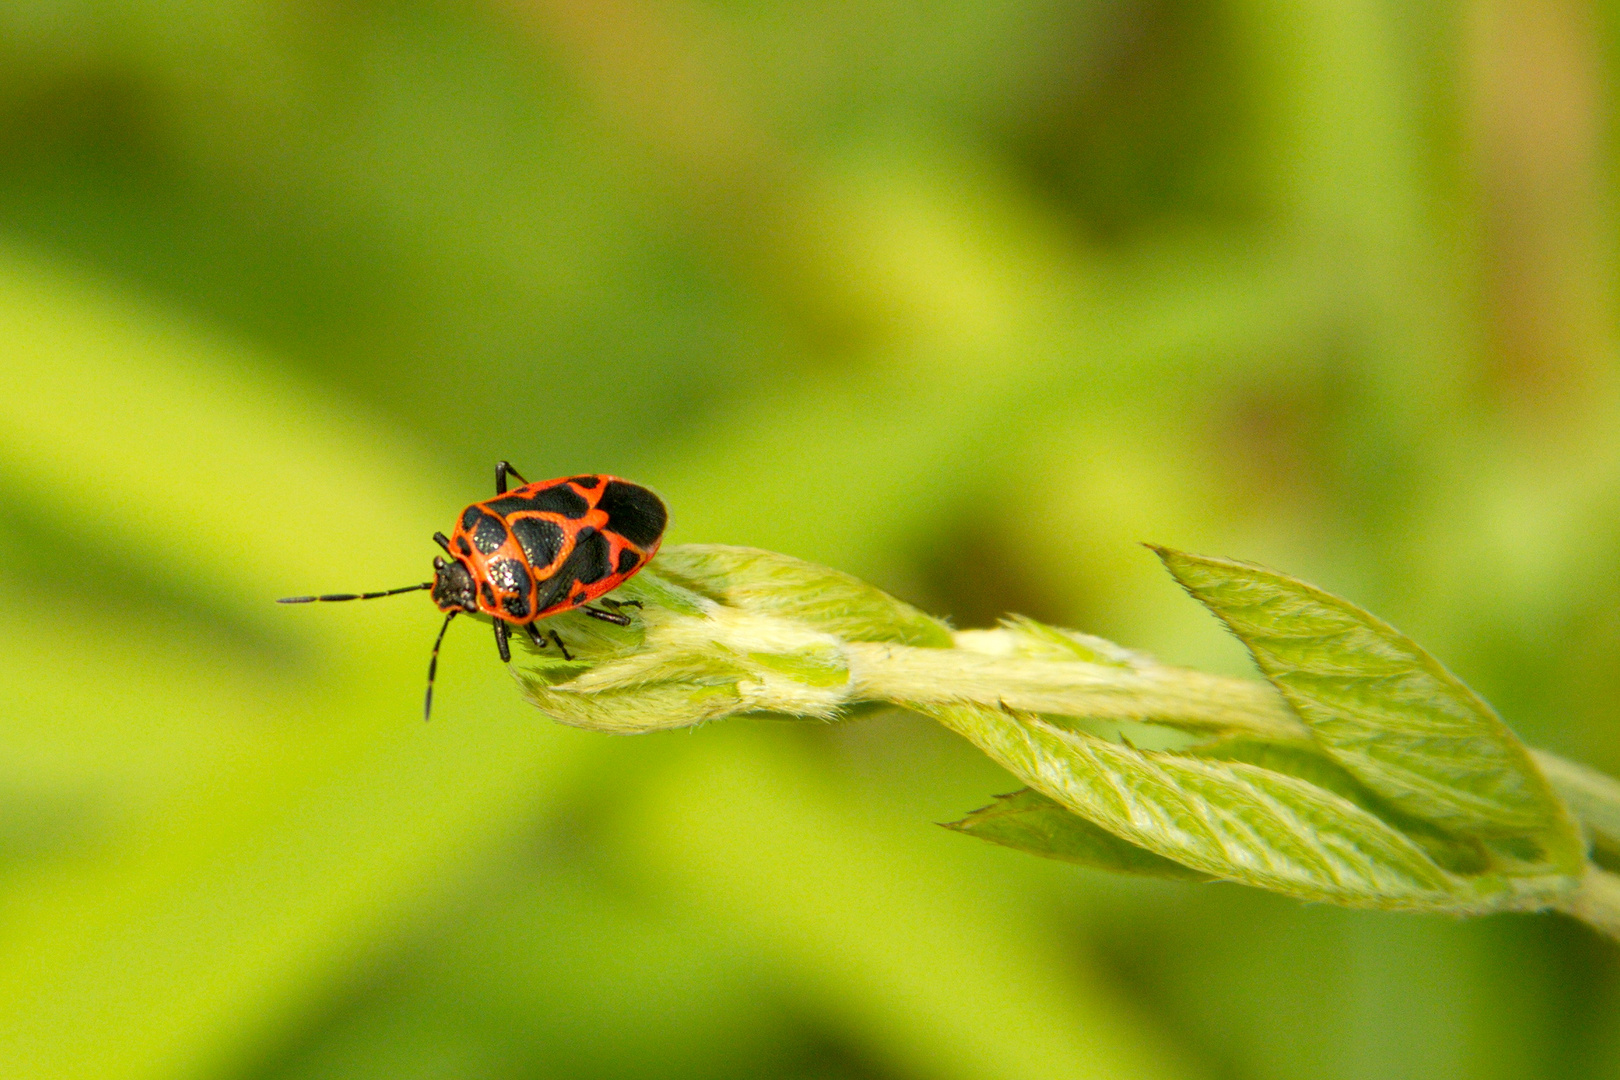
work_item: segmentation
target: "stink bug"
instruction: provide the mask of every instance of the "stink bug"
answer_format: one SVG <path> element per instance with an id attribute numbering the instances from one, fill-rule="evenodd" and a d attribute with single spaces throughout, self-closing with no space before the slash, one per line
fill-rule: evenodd
<path id="1" fill-rule="evenodd" d="M 598 619 L 623 626 L 631 619 L 619 609 L 641 603 L 600 599 L 641 569 L 658 550 L 668 515 L 660 498 L 645 488 L 609 475 L 583 475 L 529 483 L 503 460 L 496 465 L 496 497 L 465 507 L 450 537 L 436 532 L 433 538 L 450 558 L 435 557 L 433 581 L 380 592 L 290 597 L 277 602 L 296 603 L 366 600 L 429 589 L 434 602 L 446 615 L 431 652 L 423 716 L 430 716 L 439 649 L 452 618 L 461 613 L 490 616 L 501 661 L 510 662 L 509 633 L 520 626 L 538 648 L 554 642 L 565 659 L 573 660 L 554 628 L 543 635 L 535 623 L 548 616 L 576 609 Z M 509 475 L 523 485 L 508 492 Z"/>

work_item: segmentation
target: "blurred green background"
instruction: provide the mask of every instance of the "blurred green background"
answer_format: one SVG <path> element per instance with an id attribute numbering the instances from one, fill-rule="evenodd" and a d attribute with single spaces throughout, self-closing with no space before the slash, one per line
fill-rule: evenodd
<path id="1" fill-rule="evenodd" d="M 434 722 L 417 717 L 435 614 L 421 596 L 340 608 L 277 609 L 273 596 L 420 582 L 442 530 L 508 457 L 529 477 L 612 471 L 654 487 L 672 506 L 671 541 L 755 544 L 844 568 L 967 627 L 1014 609 L 1216 671 L 1247 672 L 1246 660 L 1136 542 L 1267 561 L 1363 603 L 1417 637 L 1496 703 L 1529 741 L 1620 771 L 1620 380 L 1615 376 L 1617 8 L 1559 0 L 1423 5 L 1380 0 L 1019 0 L 1015 3 L 635 0 L 7 0 L 0 17 L 0 1076 L 56 1078 L 1200 1078 L 1586 1077 L 1620 1074 L 1620 950 L 1550 915 L 1462 921 L 1314 908 L 1233 887 L 1145 884 L 1040 861 L 935 828 L 1017 784 L 947 734 L 899 714 L 831 726 L 756 721 L 626 739 L 559 728 L 520 702 L 485 633 L 459 625 L 447 640 Z"/>

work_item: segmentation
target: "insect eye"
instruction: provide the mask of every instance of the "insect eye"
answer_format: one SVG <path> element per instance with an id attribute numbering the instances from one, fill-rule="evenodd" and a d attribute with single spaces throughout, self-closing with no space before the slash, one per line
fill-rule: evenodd
<path id="1" fill-rule="evenodd" d="M 435 570 L 442 571 L 446 565 L 445 560 L 441 557 L 435 557 L 433 563 Z"/>

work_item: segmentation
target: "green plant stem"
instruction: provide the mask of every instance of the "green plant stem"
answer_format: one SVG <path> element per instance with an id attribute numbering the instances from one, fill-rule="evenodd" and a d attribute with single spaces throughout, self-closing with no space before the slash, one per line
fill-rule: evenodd
<path id="1" fill-rule="evenodd" d="M 849 661 L 852 700 L 886 700 L 921 705 L 946 705 L 966 701 L 1027 711 L 1171 725 L 1178 728 L 1245 732 L 1269 739 L 1309 741 L 1309 733 L 1273 689 L 1264 683 L 1157 665 L 1127 667 L 992 654 L 968 649 L 920 649 L 881 643 L 847 643 L 843 646 Z"/>

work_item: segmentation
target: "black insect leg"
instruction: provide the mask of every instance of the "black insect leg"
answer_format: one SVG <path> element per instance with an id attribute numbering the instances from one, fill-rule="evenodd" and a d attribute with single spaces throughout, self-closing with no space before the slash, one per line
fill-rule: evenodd
<path id="1" fill-rule="evenodd" d="M 564 659 L 571 662 L 573 658 L 566 649 L 562 640 L 555 629 L 549 630 L 549 637 L 557 646 L 563 655 Z"/>
<path id="2" fill-rule="evenodd" d="M 611 612 L 589 606 L 585 606 L 579 609 L 585 614 L 594 618 L 620 626 L 628 626 L 631 622 L 630 617 L 619 612 Z"/>
<path id="3" fill-rule="evenodd" d="M 500 657 L 503 663 L 511 663 L 511 656 L 508 635 L 508 627 L 506 622 L 498 618 L 493 621 L 495 639 Z"/>
<path id="4" fill-rule="evenodd" d="M 573 657 L 569 653 L 554 629 L 545 634 L 540 631 L 535 623 L 531 622 L 523 625 L 532 643 L 537 647 L 542 649 L 547 646 L 548 640 L 555 643 L 565 660 L 572 661 Z"/>
<path id="5" fill-rule="evenodd" d="M 434 532 L 433 537 L 434 541 L 449 554 L 454 554 L 451 551 L 449 539 L 441 532 Z"/>
<path id="6" fill-rule="evenodd" d="M 447 614 L 432 648 L 428 673 L 427 686 L 424 701 L 424 721 L 429 720 L 431 716 L 434 684 L 436 676 L 437 663 L 442 642 L 449 625 L 457 612 L 453 610 Z"/>
<path id="7" fill-rule="evenodd" d="M 513 468 L 509 462 L 503 460 L 496 463 L 496 494 L 504 494 L 507 490 L 507 476 L 513 476 L 522 484 L 527 484 L 526 479 Z"/>
<path id="8" fill-rule="evenodd" d="M 639 610 L 643 608 L 642 602 L 635 600 L 629 600 L 623 601 L 605 598 L 598 600 L 598 602 L 605 607 L 616 610 L 623 607 L 634 607 Z"/>

